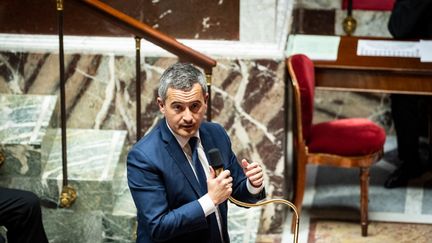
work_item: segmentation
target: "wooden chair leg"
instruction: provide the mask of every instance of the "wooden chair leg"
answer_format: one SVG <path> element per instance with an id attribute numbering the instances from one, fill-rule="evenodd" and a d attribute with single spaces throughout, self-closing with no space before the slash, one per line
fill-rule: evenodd
<path id="1" fill-rule="evenodd" d="M 369 176 L 369 167 L 365 167 L 367 168 L 360 168 L 360 184 L 361 188 L 360 197 L 360 208 L 361 224 L 362 236 L 367 236 L 368 232 L 368 196 Z"/>
<path id="2" fill-rule="evenodd" d="M 300 217 L 301 212 L 303 199 L 304 195 L 306 178 L 306 163 L 304 162 L 298 162 L 297 164 L 297 168 L 296 172 L 297 172 L 295 183 L 295 188 L 293 202 L 297 209 L 297 211 Z M 296 218 L 294 213 L 292 217 L 291 232 L 294 233 L 296 225 Z"/>

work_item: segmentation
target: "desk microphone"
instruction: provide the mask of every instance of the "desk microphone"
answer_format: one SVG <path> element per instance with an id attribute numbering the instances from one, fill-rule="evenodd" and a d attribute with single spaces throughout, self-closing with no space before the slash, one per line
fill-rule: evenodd
<path id="1" fill-rule="evenodd" d="M 293 242 L 296 243 L 298 242 L 298 235 L 299 217 L 296 206 L 292 203 L 286 200 L 282 199 L 272 199 L 255 203 L 247 203 L 239 201 L 231 196 L 230 195 L 229 200 L 229 201 L 239 206 L 246 207 L 253 207 L 262 206 L 271 203 L 280 203 L 284 204 L 288 206 L 293 210 L 295 215 L 296 215 L 296 224 L 295 226 Z M 222 158 L 220 152 L 217 148 L 213 148 L 208 151 L 209 160 L 209 164 L 214 170 L 217 177 L 223 170 L 223 165 Z"/>

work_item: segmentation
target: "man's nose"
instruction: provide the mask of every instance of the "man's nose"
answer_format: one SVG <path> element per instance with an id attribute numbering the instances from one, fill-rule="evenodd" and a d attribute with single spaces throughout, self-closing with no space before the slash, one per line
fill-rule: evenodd
<path id="1" fill-rule="evenodd" d="M 192 114 L 192 113 L 189 108 L 186 108 L 184 111 L 183 115 L 183 119 L 186 121 L 191 121 L 193 119 Z"/>

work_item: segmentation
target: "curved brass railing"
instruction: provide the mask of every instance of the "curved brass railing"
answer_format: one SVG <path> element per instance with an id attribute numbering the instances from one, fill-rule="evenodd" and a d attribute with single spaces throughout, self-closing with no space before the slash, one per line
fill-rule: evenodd
<path id="1" fill-rule="evenodd" d="M 246 203 L 238 200 L 230 196 L 229 201 L 239 206 L 246 207 L 257 207 L 266 205 L 271 203 L 282 204 L 288 206 L 292 209 L 295 216 L 295 222 L 293 222 L 294 228 L 294 234 L 293 243 L 298 243 L 299 225 L 299 219 L 300 221 L 299 214 L 297 208 L 294 204 L 287 200 L 283 199 L 270 199 L 262 201 L 255 203 Z"/>

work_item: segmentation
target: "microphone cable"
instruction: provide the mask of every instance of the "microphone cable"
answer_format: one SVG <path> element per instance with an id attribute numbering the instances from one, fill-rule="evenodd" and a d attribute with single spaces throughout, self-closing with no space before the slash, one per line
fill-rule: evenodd
<path id="1" fill-rule="evenodd" d="M 299 220 L 300 220 L 297 208 L 293 203 L 287 200 L 283 199 L 271 199 L 260 201 L 256 203 L 248 203 L 240 201 L 231 196 L 227 199 L 231 202 L 239 206 L 246 207 L 257 207 L 266 205 L 271 203 L 282 204 L 289 206 L 293 210 L 295 217 L 296 222 L 295 223 L 294 235 L 293 242 L 296 243 L 298 242 L 299 224 Z M 214 169 L 217 177 L 223 170 L 223 165 L 221 157 L 220 152 L 217 148 L 212 148 L 214 149 L 210 149 L 208 153 L 210 161 L 209 160 L 210 166 Z"/>

